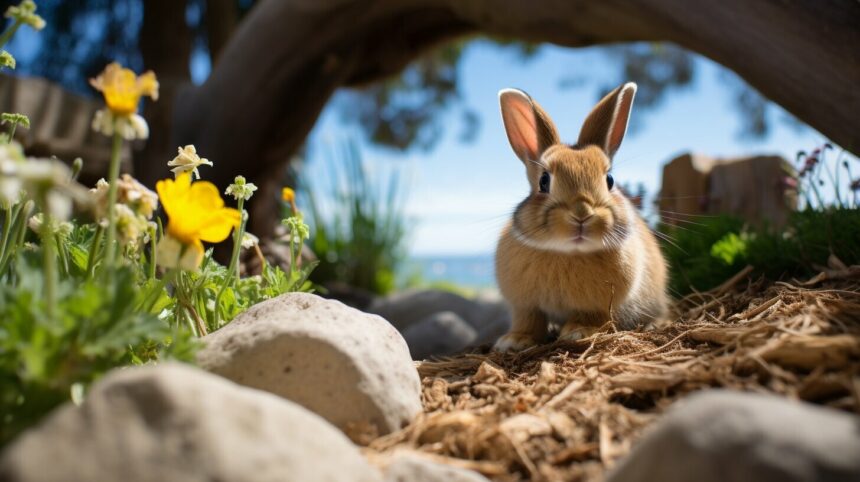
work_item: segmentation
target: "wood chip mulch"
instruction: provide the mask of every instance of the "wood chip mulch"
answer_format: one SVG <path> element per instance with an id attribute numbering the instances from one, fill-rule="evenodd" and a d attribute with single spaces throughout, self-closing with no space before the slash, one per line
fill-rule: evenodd
<path id="1" fill-rule="evenodd" d="M 600 481 L 616 460 L 628 453 L 642 434 L 672 403 L 694 391 L 717 387 L 776 394 L 860 414 L 860 267 L 853 266 L 843 270 L 826 272 L 806 282 L 748 281 L 748 269 L 714 291 L 691 295 L 675 303 L 675 322 L 638 331 L 616 331 L 610 326 L 603 332 L 575 342 L 557 342 L 514 354 L 489 353 L 488 347 L 475 352 L 416 364 L 422 379 L 424 413 L 404 429 L 378 438 L 366 433 L 364 451 L 372 461 L 398 450 L 407 450 L 449 465 L 475 470 L 496 481 L 545 480 Z"/>

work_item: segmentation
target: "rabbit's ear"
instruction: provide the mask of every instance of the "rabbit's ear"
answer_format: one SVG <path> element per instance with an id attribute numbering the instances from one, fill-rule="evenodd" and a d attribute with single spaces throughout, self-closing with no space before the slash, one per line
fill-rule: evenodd
<path id="1" fill-rule="evenodd" d="M 609 93 L 595 106 L 584 122 L 577 144 L 581 146 L 592 144 L 601 147 L 609 158 L 611 159 L 620 146 L 626 132 L 632 106 L 637 87 L 635 83 L 628 82 Z"/>
<path id="2" fill-rule="evenodd" d="M 552 121 L 542 108 L 523 91 L 516 89 L 504 89 L 499 92 L 499 98 L 502 116 L 507 136 L 514 151 L 523 162 L 537 161 L 544 150 L 550 146 L 559 142 L 557 131 Z"/>

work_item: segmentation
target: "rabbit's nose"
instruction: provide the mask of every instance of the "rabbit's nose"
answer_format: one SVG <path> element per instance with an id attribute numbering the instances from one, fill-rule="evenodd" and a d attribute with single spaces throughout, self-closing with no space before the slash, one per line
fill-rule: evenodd
<path id="1" fill-rule="evenodd" d="M 595 215 L 593 214 L 589 214 L 584 217 L 573 216 L 574 221 L 575 221 L 581 225 L 583 225 L 590 219 Z"/>

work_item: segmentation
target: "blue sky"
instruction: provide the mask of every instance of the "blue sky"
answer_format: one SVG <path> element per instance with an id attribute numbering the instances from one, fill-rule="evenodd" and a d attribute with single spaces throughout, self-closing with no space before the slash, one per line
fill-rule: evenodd
<path id="1" fill-rule="evenodd" d="M 541 104 L 555 121 L 564 140 L 575 141 L 582 121 L 596 101 L 600 86 L 617 77 L 618 67 L 597 48 L 571 49 L 549 46 L 542 48 L 537 57 L 527 62 L 520 62 L 513 50 L 478 41 L 467 49 L 462 60 L 460 78 L 465 102 L 479 114 L 482 125 L 479 134 L 472 143 L 461 143 L 457 138 L 460 125 L 453 113 L 444 139 L 430 152 L 412 151 L 404 153 L 362 144 L 363 155 L 372 170 L 401 169 L 408 181 L 408 199 L 405 209 L 413 224 L 409 242 L 411 255 L 464 255 L 492 253 L 499 233 L 514 206 L 526 196 L 528 189 L 523 165 L 510 150 L 499 115 L 496 93 L 502 88 L 517 87 L 526 91 Z M 718 157 L 728 157 L 751 154 L 780 154 L 793 161 L 798 150 L 810 150 L 826 139 L 811 128 L 798 128 L 779 121 L 784 112 L 778 106 L 770 134 L 765 139 L 752 141 L 739 139 L 740 119 L 732 103 L 732 90 L 726 84 L 719 65 L 700 57 L 697 61 L 696 77 L 693 87 L 671 93 L 660 106 L 632 119 L 639 127 L 629 133 L 615 159 L 613 170 L 617 182 L 644 183 L 651 194 L 659 190 L 661 166 L 680 153 L 691 151 Z M 327 144 L 342 142 L 357 133 L 341 123 L 337 109 L 329 105 L 311 135 L 309 164 L 306 168 L 311 179 L 329 176 L 323 153 Z M 577 88 L 563 89 L 559 86 L 561 79 L 581 76 L 587 80 Z"/>

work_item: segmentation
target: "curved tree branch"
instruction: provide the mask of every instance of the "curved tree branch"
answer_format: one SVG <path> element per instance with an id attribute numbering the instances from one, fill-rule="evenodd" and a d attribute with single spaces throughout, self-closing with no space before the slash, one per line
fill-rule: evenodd
<path id="1" fill-rule="evenodd" d="M 423 51 L 441 41 L 474 32 L 575 47 L 622 41 L 669 41 L 702 54 L 731 69 L 766 96 L 853 153 L 860 151 L 860 88 L 860 4 L 855 0 L 757 0 L 725 0 L 721 2 L 678 0 L 531 0 L 261 0 L 244 20 L 205 85 L 178 93 L 174 115 L 174 144 L 194 143 L 217 163 L 216 182 L 224 186 L 237 172 L 264 186 L 251 220 L 258 230 L 264 227 L 264 217 L 273 213 L 274 186 L 284 165 L 304 140 L 329 97 L 338 87 L 367 82 L 396 73 Z"/>

